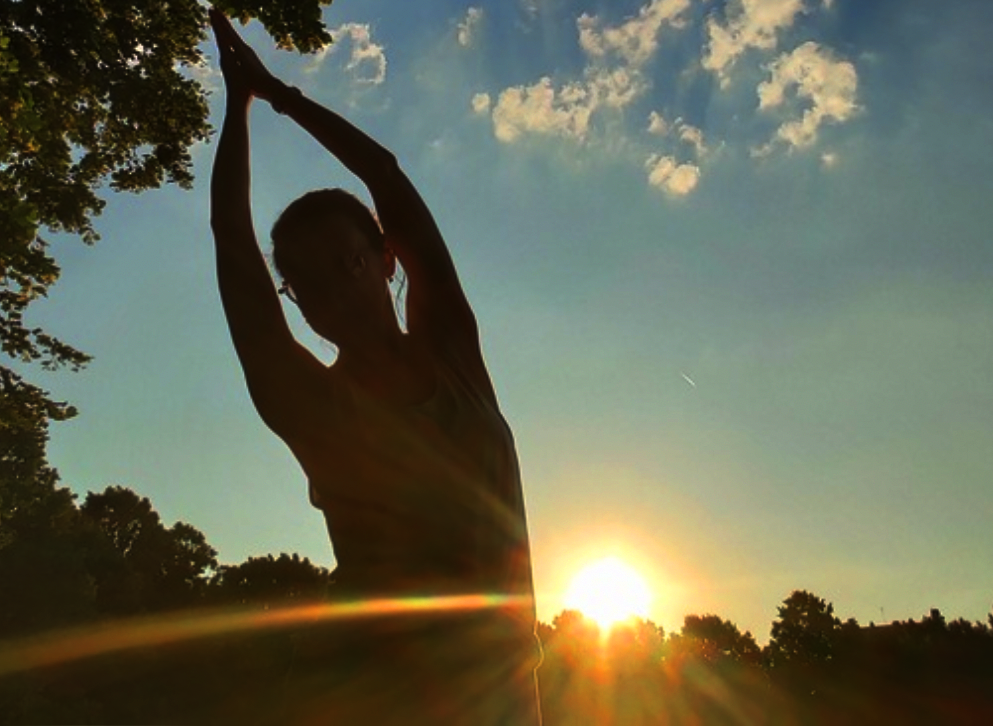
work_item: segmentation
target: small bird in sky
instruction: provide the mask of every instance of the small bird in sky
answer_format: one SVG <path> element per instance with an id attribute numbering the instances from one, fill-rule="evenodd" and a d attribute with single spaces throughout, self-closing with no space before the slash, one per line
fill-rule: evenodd
<path id="1" fill-rule="evenodd" d="M 684 372 L 679 372 L 684 381 L 688 384 L 694 389 L 697 387 L 695 382 Z"/>

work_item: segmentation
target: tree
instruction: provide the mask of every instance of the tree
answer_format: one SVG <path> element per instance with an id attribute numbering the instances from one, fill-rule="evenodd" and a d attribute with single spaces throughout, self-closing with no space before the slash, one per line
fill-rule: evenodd
<path id="1" fill-rule="evenodd" d="M 90 615 L 94 606 L 94 592 L 81 554 L 79 516 L 72 493 L 57 486 L 57 472 L 47 464 L 45 457 L 49 420 L 62 420 L 73 413 L 69 407 L 49 402 L 42 391 L 8 370 L 0 369 L 0 578 L 4 594 L 0 599 L 0 637 L 71 623 Z"/>
<path id="2" fill-rule="evenodd" d="M 21 377 L 9 370 L 0 368 L 0 550 L 13 542 L 18 532 L 28 528 L 42 526 L 48 508 L 64 509 L 73 507 L 72 494 L 57 489 L 58 474 L 48 464 L 45 458 L 49 421 L 66 419 L 74 414 L 74 410 L 68 406 L 51 402 L 42 390 L 24 381 Z M 58 498 L 57 504 L 49 501 L 52 497 Z"/>
<path id="3" fill-rule="evenodd" d="M 98 588 L 97 598 L 102 611 L 111 614 L 122 614 L 170 609 L 195 605 L 202 600 L 212 572 L 217 568 L 216 551 L 208 544 L 203 534 L 189 524 L 178 522 L 169 528 L 165 527 L 149 500 L 124 487 L 109 487 L 99 494 L 89 493 L 81 508 L 83 516 L 99 530 L 108 546 L 101 550 L 97 545 L 91 548 L 91 569 Z"/>
<path id="4" fill-rule="evenodd" d="M 190 146 L 208 137 L 206 91 L 182 69 L 204 64 L 198 45 L 206 38 L 206 12 L 198 0 L 136 0 L 51 3 L 40 0 L 0 0 L 0 117 L 5 120 L 0 136 L 0 344 L 5 355 L 24 360 L 42 360 L 46 365 L 82 364 L 86 357 L 39 330 L 24 326 L 23 311 L 57 279 L 59 270 L 38 233 L 41 227 L 76 234 L 89 244 L 98 238 L 92 221 L 105 205 L 96 192 L 107 180 L 115 191 L 141 192 L 171 181 L 187 188 L 192 184 Z M 281 47 L 311 52 L 331 41 L 321 19 L 321 7 L 331 0 L 267 2 L 260 0 L 219 0 L 215 5 L 244 22 L 257 16 Z"/>
<path id="5" fill-rule="evenodd" d="M 190 146 L 208 137 L 206 90 L 184 70 L 205 63 L 198 46 L 206 37 L 206 11 L 198 0 L 90 0 L 86 2 L 51 2 L 47 0 L 0 0 L 0 331 L 0 355 L 24 363 L 39 363 L 47 369 L 80 369 L 90 357 L 25 320 L 25 311 L 57 281 L 60 271 L 40 231 L 70 233 L 89 245 L 99 238 L 92 221 L 105 206 L 97 191 L 106 183 L 115 191 L 143 192 L 169 182 L 188 188 L 192 184 Z M 6 364 L 0 366 L 0 468 L 29 463 L 39 475 L 37 497 L 53 485 L 54 472 L 43 465 L 48 422 L 63 420 L 76 414 L 72 407 L 51 401 L 46 392 L 26 382 Z M 311 52 L 331 41 L 321 19 L 321 8 L 331 0 L 216 0 L 215 5 L 244 22 L 256 16 L 281 47 Z M 31 490 L 31 477 L 20 472 L 17 494 L 5 470 L 0 475 L 0 518 L 9 517 L 12 506 Z"/>
<path id="6" fill-rule="evenodd" d="M 758 664 L 761 651 L 750 632 L 742 633 L 735 624 L 716 615 L 709 614 L 704 616 L 690 615 L 686 616 L 680 634 L 671 636 L 668 643 L 669 657 L 682 658 L 693 658 L 715 665 L 732 664 Z"/>
<path id="7" fill-rule="evenodd" d="M 211 584 L 213 597 L 226 603 L 259 606 L 265 609 L 287 603 L 319 599 L 324 596 L 331 581 L 331 573 L 326 569 L 312 564 L 308 558 L 281 553 L 278 558 L 268 555 L 264 557 L 252 557 L 240 564 L 220 567 Z"/>
<path id="8" fill-rule="evenodd" d="M 831 660 L 834 654 L 837 637 L 841 630 L 841 622 L 834 614 L 833 605 L 806 591 L 793 592 L 778 609 L 779 618 L 772 624 L 770 641 L 766 650 L 770 665 L 774 668 L 787 664 L 794 665 L 807 665 L 822 664 Z"/>
<path id="9" fill-rule="evenodd" d="M 544 723 L 563 726 L 593 723 L 632 726 L 659 722 L 658 709 L 662 694 L 660 689 L 663 629 L 650 621 L 633 618 L 603 630 L 592 620 L 575 610 L 564 610 L 554 617 L 552 626 L 539 625 L 545 656 L 538 671 L 539 687 Z"/>
<path id="10" fill-rule="evenodd" d="M 78 509 L 66 489 L 55 490 L 19 509 L 3 526 L 4 541 L 0 551 L 0 639 L 78 623 L 96 614 L 96 591 L 86 563 L 85 529 L 81 524 Z"/>

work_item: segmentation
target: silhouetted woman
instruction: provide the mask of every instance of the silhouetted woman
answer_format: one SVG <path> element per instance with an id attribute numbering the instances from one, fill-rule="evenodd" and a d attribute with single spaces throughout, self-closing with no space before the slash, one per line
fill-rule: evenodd
<path id="1" fill-rule="evenodd" d="M 443 239 L 427 208 L 391 153 L 340 117 L 273 77 L 220 12 L 211 12 L 226 88 L 226 114 L 216 154 L 211 187 L 211 223 L 216 243 L 218 278 L 226 317 L 254 405 L 265 423 L 289 446 L 308 477 L 310 502 L 323 512 L 336 556 L 335 589 L 342 599 L 396 600 L 397 614 L 345 620 L 307 656 L 312 682 L 294 684 L 291 720 L 351 724 L 539 724 L 534 672 L 538 658 L 528 537 L 514 441 L 501 413 L 481 354 L 476 324 Z M 315 332 L 337 346 L 335 363 L 325 366 L 293 338 L 254 232 L 250 206 L 248 107 L 258 97 L 300 125 L 367 185 L 379 217 L 341 189 L 313 191 L 290 204 L 272 228 L 273 259 L 285 293 Z M 407 275 L 406 332 L 399 326 L 388 284 L 398 259 Z M 457 608 L 409 612 L 425 598 Z M 495 607 L 468 609 L 474 600 L 463 595 L 480 595 Z M 314 667 L 314 650 L 327 668 Z"/>

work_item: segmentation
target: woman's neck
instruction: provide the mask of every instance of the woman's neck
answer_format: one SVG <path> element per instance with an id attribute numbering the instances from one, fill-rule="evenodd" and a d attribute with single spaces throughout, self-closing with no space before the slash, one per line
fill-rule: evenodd
<path id="1" fill-rule="evenodd" d="M 395 336 L 380 340 L 374 345 L 340 348 L 335 365 L 352 383 L 377 398 L 399 404 L 409 404 L 423 401 L 433 393 L 435 386 L 434 372 L 424 352 L 418 349 L 414 340 L 397 328 Z"/>

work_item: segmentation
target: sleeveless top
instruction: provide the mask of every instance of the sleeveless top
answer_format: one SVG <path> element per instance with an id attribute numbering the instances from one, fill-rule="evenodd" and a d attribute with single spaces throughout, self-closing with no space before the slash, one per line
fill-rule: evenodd
<path id="1" fill-rule="evenodd" d="M 358 709 L 354 718 L 337 719 L 337 723 L 428 724 L 441 723 L 495 726 L 509 723 L 536 726 L 542 722 L 534 672 L 542 658 L 537 636 L 529 546 L 519 468 L 512 433 L 489 393 L 451 361 L 434 355 L 436 387 L 430 398 L 416 405 L 396 405 L 376 399 L 340 377 L 333 381 L 329 422 L 310 443 L 295 452 L 309 478 L 311 503 L 323 512 L 335 553 L 334 594 L 344 599 L 413 598 L 466 594 L 508 596 L 514 599 L 479 610 L 429 611 L 410 617 L 360 618 L 310 631 L 294 653 L 297 661 L 343 668 L 342 692 L 325 684 L 333 703 L 350 703 Z M 394 693 L 399 684 L 406 684 L 401 708 L 382 695 Z"/>
<path id="2" fill-rule="evenodd" d="M 520 474 L 512 432 L 491 398 L 453 362 L 434 355 L 436 389 L 428 399 L 416 405 L 395 405 L 376 399 L 354 385 L 336 380 L 331 428 L 321 446 L 322 450 L 300 458 L 309 477 L 311 503 L 324 513 L 337 561 L 334 577 L 337 591 L 345 596 L 378 597 L 461 594 L 507 595 L 521 598 L 513 610 L 520 625 L 534 631 L 533 589 L 528 536 Z"/>

